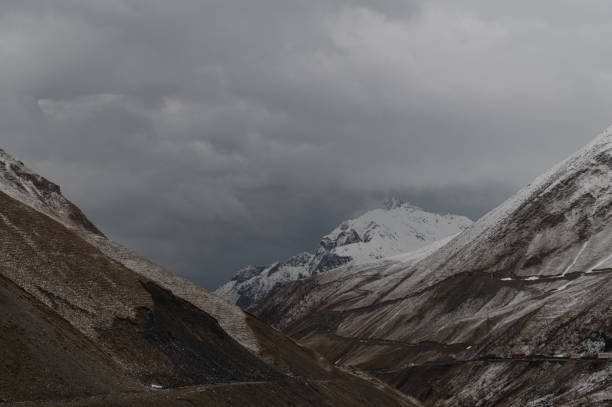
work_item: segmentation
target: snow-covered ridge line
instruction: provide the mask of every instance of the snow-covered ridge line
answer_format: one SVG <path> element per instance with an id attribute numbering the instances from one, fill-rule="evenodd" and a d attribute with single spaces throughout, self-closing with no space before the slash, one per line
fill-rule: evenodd
<path id="1" fill-rule="evenodd" d="M 566 204 L 577 201 L 586 196 L 599 197 L 609 189 L 609 162 L 612 158 L 612 125 L 581 149 L 555 165 L 549 170 L 542 174 L 503 203 L 486 214 L 468 228 L 455 239 L 432 256 L 432 266 L 442 264 L 448 259 L 453 258 L 459 261 L 465 256 L 480 257 L 482 253 L 477 254 L 473 252 L 473 248 L 478 246 L 485 247 L 487 242 L 495 239 L 509 223 L 507 221 L 533 202 L 540 200 L 552 191 L 560 189 L 565 185 L 571 185 L 574 189 L 571 195 L 564 198 Z M 569 272 L 574 266 L 583 266 L 582 262 L 591 257 L 596 250 L 602 250 L 592 245 L 583 246 L 586 242 L 578 240 L 574 242 L 570 241 L 565 242 L 575 246 L 575 256 L 570 262 L 566 263 L 564 268 Z M 597 199 L 595 203 L 589 207 L 587 216 L 591 216 L 600 210 L 604 209 L 608 199 Z M 440 280 L 448 276 L 449 272 L 437 272 L 429 283 Z M 612 256 L 605 258 L 598 264 L 592 268 L 602 267 L 612 261 Z M 580 178 L 580 181 L 573 180 L 574 177 Z M 561 206 L 560 200 L 555 206 Z M 573 259 L 577 262 L 572 264 Z"/>
<path id="2" fill-rule="evenodd" d="M 232 280 L 218 288 L 215 293 L 245 308 L 250 308 L 258 304 L 286 283 L 311 276 L 346 265 L 360 265 L 374 263 L 401 255 L 411 257 L 404 260 L 398 258 L 391 261 L 412 261 L 414 256 L 424 256 L 431 253 L 411 254 L 414 250 L 422 248 L 449 236 L 455 236 L 473 223 L 466 217 L 451 214 L 443 215 L 430 213 L 420 208 L 398 199 L 391 199 L 385 203 L 383 208 L 371 210 L 359 217 L 342 222 L 337 228 L 322 238 L 315 253 L 301 253 L 284 262 L 276 262 L 267 266 L 248 266 L 239 271 Z"/>
<path id="3" fill-rule="evenodd" d="M 13 198 L 52 218 L 70 229 L 84 230 L 99 235 L 103 235 L 84 214 L 71 202 L 62 195 L 60 186 L 48 180 L 26 167 L 23 162 L 17 160 L 0 148 L 0 191 Z"/>

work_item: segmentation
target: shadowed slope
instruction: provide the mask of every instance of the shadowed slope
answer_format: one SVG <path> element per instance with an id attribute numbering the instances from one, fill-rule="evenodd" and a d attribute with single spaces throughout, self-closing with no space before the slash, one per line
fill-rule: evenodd
<path id="1" fill-rule="evenodd" d="M 91 341 L 52 311 L 9 281 L 0 275 L 0 371 L 0 397 L 1 401 L 20 400 L 57 399 L 78 396 L 84 396 L 131 390 L 139 388 L 137 381 L 128 377 L 117 364 Z"/>

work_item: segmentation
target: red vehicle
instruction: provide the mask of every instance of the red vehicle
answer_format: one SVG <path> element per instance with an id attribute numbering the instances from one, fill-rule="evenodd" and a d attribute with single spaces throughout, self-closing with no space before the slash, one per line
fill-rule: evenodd
<path id="1" fill-rule="evenodd" d="M 512 359 L 524 359 L 526 358 L 526 354 L 522 353 L 518 353 L 516 354 L 512 354 Z"/>
<path id="2" fill-rule="evenodd" d="M 611 359 L 612 357 L 612 353 L 598 353 L 597 355 L 597 359 Z"/>

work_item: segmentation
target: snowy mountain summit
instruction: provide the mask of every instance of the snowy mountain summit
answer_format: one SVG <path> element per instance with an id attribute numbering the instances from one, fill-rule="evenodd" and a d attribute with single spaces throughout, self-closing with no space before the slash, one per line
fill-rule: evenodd
<path id="1" fill-rule="evenodd" d="M 369 211 L 357 218 L 342 222 L 336 229 L 322 238 L 314 254 L 305 252 L 292 257 L 284 262 L 276 262 L 267 266 L 248 266 L 239 271 L 232 280 L 218 288 L 215 293 L 231 301 L 244 308 L 250 308 L 258 304 L 287 282 L 309 277 L 348 264 L 357 265 L 369 263 L 415 250 L 446 237 L 457 234 L 473 224 L 468 218 L 452 214 L 442 215 L 431 213 L 396 198 L 386 201 L 384 207 Z"/>

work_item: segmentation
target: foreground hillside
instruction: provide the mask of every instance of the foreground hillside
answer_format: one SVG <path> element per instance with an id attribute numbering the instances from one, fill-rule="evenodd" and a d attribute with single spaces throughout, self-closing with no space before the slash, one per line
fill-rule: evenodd
<path id="1" fill-rule="evenodd" d="M 424 247 L 443 238 L 457 234 L 473 223 L 466 217 L 451 214 L 441 215 L 432 213 L 397 199 L 389 199 L 383 208 L 372 210 L 356 218 L 345 221 L 330 233 L 321 238 L 318 249 L 313 254 L 307 252 L 298 254 L 283 262 L 278 262 L 265 266 L 248 266 L 237 273 L 233 279 L 217 289 L 215 293 L 246 309 L 251 309 L 288 282 L 310 277 L 344 265 L 359 265 L 371 263 Z"/>
<path id="2" fill-rule="evenodd" d="M 302 346 L 231 304 L 180 278 L 106 238 L 77 208 L 63 197 L 58 186 L 31 171 L 5 153 L 0 151 L 0 363 L 0 404 L 30 402 L 34 405 L 126 405 L 133 406 L 168 405 L 231 405 L 247 400 L 249 405 L 306 405 L 304 400 L 332 400 L 338 405 L 377 405 L 381 399 L 388 405 L 414 405 L 408 399 L 372 379 L 365 380 L 333 367 L 320 355 Z"/>
<path id="3" fill-rule="evenodd" d="M 429 405 L 513 405 L 517 406 L 580 405 L 612 405 L 612 361 L 572 360 L 567 355 L 576 354 L 586 357 L 612 349 L 612 189 L 612 130 L 608 130 L 584 148 L 539 178 L 456 237 L 411 254 L 372 265 L 340 268 L 307 280 L 288 284 L 255 310 L 259 316 L 321 352 L 337 365 L 361 367 Z M 506 359 L 512 353 L 524 353 L 533 357 L 525 361 Z"/>

